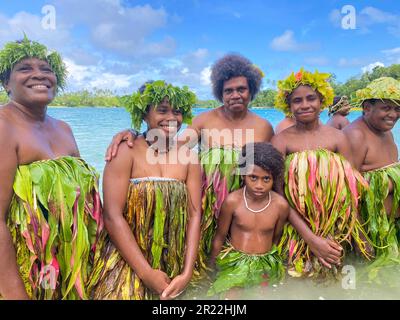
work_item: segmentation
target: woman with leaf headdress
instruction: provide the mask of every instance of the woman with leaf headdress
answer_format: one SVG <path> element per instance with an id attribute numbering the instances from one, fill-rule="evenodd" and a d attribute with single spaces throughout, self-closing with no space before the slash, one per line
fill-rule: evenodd
<path id="1" fill-rule="evenodd" d="M 92 167 L 79 158 L 79 152 L 70 127 L 65 123 L 47 115 L 47 106 L 54 98 L 58 89 L 64 89 L 66 77 L 66 70 L 59 53 L 49 52 L 45 46 L 29 40 L 26 35 L 22 41 L 7 43 L 0 52 L 0 80 L 9 97 L 9 102 L 0 108 L 0 145 L 2 152 L 2 160 L 0 164 L 0 267 L 0 295 L 7 299 L 86 299 L 87 295 L 85 286 L 92 267 L 92 260 L 102 227 L 101 205 L 98 190 L 98 175 Z"/>
<path id="2" fill-rule="evenodd" d="M 347 245 L 354 243 L 365 256 L 369 257 L 364 239 L 363 230 L 358 219 L 357 207 L 360 195 L 367 184 L 360 174 L 352 168 L 352 158 L 349 143 L 341 131 L 321 124 L 319 120 L 320 110 L 332 104 L 333 90 L 328 82 L 329 74 L 308 72 L 302 69 L 297 73 L 293 73 L 286 79 L 278 82 L 279 90 L 275 104 L 280 106 L 295 117 L 296 125 L 285 130 L 273 138 L 272 143 L 286 158 L 284 192 L 292 208 L 289 218 L 290 225 L 286 226 L 281 242 L 283 252 L 287 255 L 289 275 L 298 276 L 323 276 L 330 273 L 336 276 Z"/>
<path id="3" fill-rule="evenodd" d="M 398 150 L 391 131 L 400 117 L 400 81 L 386 76 L 373 81 L 363 89 L 358 90 L 353 98 L 353 102 L 357 106 L 362 107 L 363 111 L 362 115 L 345 128 L 344 132 L 348 137 L 351 143 L 355 165 L 369 182 L 371 188 L 363 193 L 361 203 L 361 213 L 367 224 L 367 231 L 376 249 L 376 260 L 372 266 L 378 266 L 382 264 L 400 264 L 400 164 L 398 158 Z M 374 271 L 371 275 L 377 275 Z"/>
<path id="4" fill-rule="evenodd" d="M 183 292 L 192 278 L 199 242 L 201 207 L 201 182 L 200 167 L 197 156 L 185 147 L 178 147 L 174 138 L 182 123 L 191 121 L 191 109 L 196 97 L 187 87 L 179 88 L 161 81 L 148 82 L 125 102 L 127 110 L 131 113 L 133 126 L 139 130 L 144 119 L 147 124 L 147 130 L 134 141 L 132 149 L 122 144 L 114 161 L 107 163 L 104 173 L 104 208 L 105 226 L 109 234 L 101 243 L 100 255 L 97 257 L 89 288 L 93 299 L 173 299 Z"/>

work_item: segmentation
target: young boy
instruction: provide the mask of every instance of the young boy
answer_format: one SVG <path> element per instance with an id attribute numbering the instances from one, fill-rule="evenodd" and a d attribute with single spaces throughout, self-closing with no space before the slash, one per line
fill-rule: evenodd
<path id="1" fill-rule="evenodd" d="M 233 288 L 254 286 L 270 281 L 270 282 L 279 281 L 284 276 L 284 269 L 276 245 L 279 241 L 283 228 L 289 213 L 289 205 L 285 199 L 274 190 L 282 178 L 284 161 L 281 154 L 270 143 L 254 143 L 243 147 L 242 155 L 245 161 L 241 161 L 247 166 L 243 169 L 244 186 L 228 195 L 222 206 L 220 215 L 217 221 L 217 230 L 213 241 L 210 261 L 212 266 L 216 263 L 218 271 L 215 281 L 208 292 L 209 296 L 228 291 Z M 248 153 L 249 149 L 255 152 Z"/>

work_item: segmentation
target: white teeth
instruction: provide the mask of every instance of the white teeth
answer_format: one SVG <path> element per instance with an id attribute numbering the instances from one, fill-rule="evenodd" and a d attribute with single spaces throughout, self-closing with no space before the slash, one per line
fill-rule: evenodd
<path id="1" fill-rule="evenodd" d="M 47 86 L 43 85 L 35 85 L 30 88 L 37 89 L 45 89 L 46 88 L 47 90 Z"/>

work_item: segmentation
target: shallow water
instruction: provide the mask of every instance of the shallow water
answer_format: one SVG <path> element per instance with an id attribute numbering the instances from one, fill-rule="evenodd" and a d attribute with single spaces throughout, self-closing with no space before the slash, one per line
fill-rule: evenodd
<path id="1" fill-rule="evenodd" d="M 400 269 L 387 267 L 382 270 L 386 280 L 382 284 L 372 283 L 356 277 L 366 269 L 364 265 L 351 259 L 346 263 L 355 267 L 355 278 L 352 273 L 344 274 L 342 280 L 328 285 L 322 285 L 308 279 L 295 279 L 287 277 L 283 282 L 262 292 L 257 289 L 246 290 L 240 298 L 245 299 L 343 299 L 400 299 Z M 130 116 L 123 108 L 87 108 L 49 108 L 49 114 L 54 117 L 66 121 L 72 128 L 82 157 L 91 164 L 102 174 L 104 166 L 104 153 L 114 134 L 130 126 Z M 252 109 L 256 113 L 270 121 L 274 127 L 283 119 L 283 114 L 273 109 Z M 397 146 L 400 147 L 400 126 L 398 123 L 393 130 Z M 358 117 L 361 112 L 352 112 L 348 117 L 350 121 Z M 324 124 L 329 119 L 325 110 L 320 116 Z M 209 299 L 203 294 L 196 294 L 189 298 Z M 194 109 L 195 116 L 208 109 Z M 345 282 L 350 279 L 354 279 L 352 283 Z M 356 285 L 354 290 L 351 284 Z"/>

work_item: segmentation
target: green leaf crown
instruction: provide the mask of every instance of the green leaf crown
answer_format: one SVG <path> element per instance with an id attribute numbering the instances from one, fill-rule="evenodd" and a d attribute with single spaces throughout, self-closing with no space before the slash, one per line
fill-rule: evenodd
<path id="1" fill-rule="evenodd" d="M 312 73 L 301 68 L 299 72 L 296 73 L 292 72 L 286 79 L 278 81 L 278 92 L 275 99 L 275 107 L 285 113 L 285 115 L 290 116 L 292 115 L 288 101 L 288 97 L 295 89 L 301 85 L 307 85 L 309 86 L 320 94 L 322 98 L 321 105 L 321 110 L 326 108 L 332 104 L 334 97 L 334 93 L 333 89 L 328 81 L 331 75 L 327 73 L 320 73 L 316 71 Z"/>
<path id="2" fill-rule="evenodd" d="M 36 58 L 48 62 L 57 79 L 57 89 L 65 89 L 67 74 L 66 67 L 59 53 L 55 52 L 49 52 L 46 46 L 34 41 L 29 40 L 24 33 L 24 38 L 20 41 L 15 41 L 6 43 L 0 53 L 0 81 L 4 87 L 7 76 L 15 65 L 24 59 L 29 58 Z"/>
<path id="3" fill-rule="evenodd" d="M 382 77 L 374 80 L 364 88 L 356 91 L 355 96 L 352 100 L 352 104 L 358 107 L 361 107 L 364 101 L 371 99 L 389 100 L 393 102 L 398 105 L 400 105 L 400 81 L 397 80 L 391 77 Z"/>
<path id="4" fill-rule="evenodd" d="M 125 109 L 131 114 L 132 124 L 133 128 L 140 130 L 141 125 L 145 115 L 148 111 L 148 106 L 154 106 L 156 107 L 167 97 L 172 108 L 180 110 L 182 114 L 184 123 L 190 124 L 192 117 L 192 107 L 196 102 L 196 96 L 187 86 L 183 86 L 182 88 L 168 84 L 162 80 L 158 80 L 147 84 L 142 94 L 139 90 L 129 97 L 125 98 L 123 102 Z"/>

